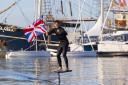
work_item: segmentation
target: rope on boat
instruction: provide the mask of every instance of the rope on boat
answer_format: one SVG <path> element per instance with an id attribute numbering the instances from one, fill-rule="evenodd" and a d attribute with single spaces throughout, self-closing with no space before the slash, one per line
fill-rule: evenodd
<path id="1" fill-rule="evenodd" d="M 5 9 L 1 11 L 0 10 L 0 14 L 1 14 L 7 11 L 18 3 L 20 0 L 19 0 L 15 2 Z"/>
<path id="2" fill-rule="evenodd" d="M 104 27 L 105 27 L 106 22 L 110 11 L 113 3 L 113 0 L 111 0 L 107 13 L 105 17 L 105 19 L 101 28 L 102 32 L 101 30 L 100 38 L 102 42 L 102 39 L 103 35 L 102 37 Z"/>
<path id="3" fill-rule="evenodd" d="M 81 20 L 81 14 L 83 10 L 85 2 L 86 1 L 84 0 L 84 2 L 83 2 L 79 11 L 80 11 L 78 16 L 78 20 L 75 27 L 74 31 L 74 35 L 75 34 L 77 27 L 78 24 Z M 88 38 L 90 43 L 91 43 L 91 40 L 89 36 L 87 35 Z M 94 48 L 92 44 L 91 45 L 91 46 L 94 52 Z M 80 20 L 80 21 L 79 22 L 79 20 Z M 76 35 L 75 36 L 76 38 Z M 82 43 L 83 45 L 83 42 Z"/>
<path id="4" fill-rule="evenodd" d="M 23 50 L 26 51 L 31 48 L 35 45 L 37 44 L 35 43 L 32 44 L 32 45 L 25 49 Z"/>
<path id="5" fill-rule="evenodd" d="M 27 16 L 25 14 L 23 10 L 19 4 L 17 4 L 17 6 L 19 9 L 19 10 L 26 21 L 27 23 L 30 22 L 31 22 Z"/>
<path id="6" fill-rule="evenodd" d="M 16 2 L 14 2 L 14 3 L 2 11 L 0 13 L 1 14 L 7 11 L 15 5 L 16 5 Z"/>

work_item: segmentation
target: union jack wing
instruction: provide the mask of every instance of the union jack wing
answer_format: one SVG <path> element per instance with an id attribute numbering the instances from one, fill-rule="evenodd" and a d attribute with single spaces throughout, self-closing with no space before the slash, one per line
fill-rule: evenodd
<path id="1" fill-rule="evenodd" d="M 32 42 L 36 37 L 37 36 L 34 30 L 35 28 L 33 26 L 29 26 L 24 29 L 23 30 L 28 41 L 28 42 Z"/>
<path id="2" fill-rule="evenodd" d="M 28 42 L 32 42 L 36 37 L 46 32 L 47 32 L 47 30 L 45 26 L 44 21 L 40 19 L 37 19 L 33 24 L 23 29 L 24 32 L 28 41 Z"/>

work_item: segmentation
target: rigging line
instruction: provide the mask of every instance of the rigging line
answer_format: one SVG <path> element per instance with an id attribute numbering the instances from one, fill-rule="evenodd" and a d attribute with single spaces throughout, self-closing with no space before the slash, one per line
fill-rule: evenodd
<path id="1" fill-rule="evenodd" d="M 17 7 L 18 5 L 19 10 L 26 21 L 27 23 L 30 22 L 30 21 L 25 14 L 22 9 L 20 5 L 18 3 Z"/>
<path id="2" fill-rule="evenodd" d="M 63 10 L 61 8 L 61 11 L 63 11 L 63 13 L 61 13 L 62 15 L 62 16 L 66 17 L 66 14 L 64 13 L 64 7 Z M 63 6 L 63 0 L 60 1 L 62 1 L 61 3 Z"/>
<path id="3" fill-rule="evenodd" d="M 77 26 L 80 21 L 78 20 L 81 20 L 81 15 L 85 2 L 85 0 L 84 1 L 80 7 L 80 1 L 79 4 L 79 12 L 78 19 L 76 23 L 76 25 L 74 29 L 74 34 L 75 34 L 77 27 Z M 74 36 L 75 38 L 76 40 L 76 35 Z"/>
<path id="4" fill-rule="evenodd" d="M 35 43 L 32 44 L 32 45 L 25 49 L 23 50 L 25 51 L 29 50 L 31 48 L 35 45 L 37 44 Z"/>
<path id="5" fill-rule="evenodd" d="M 37 9 L 36 6 L 37 8 L 36 4 L 37 6 L 37 0 L 34 0 L 34 4 L 35 2 L 34 6 L 35 4 L 34 8 L 35 6 L 34 11 L 34 17 L 33 21 L 35 21 L 36 17 L 36 13 Z"/>
<path id="6" fill-rule="evenodd" d="M 84 1 L 84 2 L 83 2 L 79 11 L 80 12 L 78 16 L 78 20 L 77 20 L 75 28 L 74 33 L 76 32 L 77 26 L 79 22 L 79 19 L 81 19 L 81 15 L 83 8 L 84 4 L 85 4 L 85 0 Z"/>
<path id="7" fill-rule="evenodd" d="M 15 10 L 13 9 L 11 9 L 10 12 L 7 13 L 4 17 L 2 21 L 3 23 L 5 19 L 8 19 L 6 18 L 10 16 L 9 15 Z"/>
<path id="8" fill-rule="evenodd" d="M 61 4 L 59 2 L 54 0 L 55 1 L 51 2 L 51 5 L 57 5 L 57 6 L 52 7 L 52 11 L 54 12 L 55 16 L 56 18 L 60 12 L 60 8 L 57 7 L 61 5 L 59 5 L 57 4 Z M 66 17 L 66 14 L 64 12 L 63 14 L 61 13 L 63 17 Z M 53 3 L 54 4 L 52 4 L 52 3 Z"/>
<path id="9" fill-rule="evenodd" d="M 83 10 L 86 10 L 81 12 L 84 14 L 88 14 L 89 15 L 92 17 L 93 17 L 97 18 L 98 17 L 94 16 L 95 15 L 94 13 L 92 14 L 90 15 L 89 13 L 85 11 L 87 10 L 91 11 L 90 10 L 83 7 Z M 78 7 L 78 3 L 74 3 L 74 2 L 72 3 L 76 6 L 74 7 Z M 92 6 L 88 4 L 89 7 L 93 9 L 94 8 L 96 7 L 92 7 Z M 93 16 L 91 16 L 91 15 L 93 15 Z"/>
<path id="10" fill-rule="evenodd" d="M 89 35 L 87 35 L 87 37 L 91 46 L 93 52 L 94 51 L 95 51 L 93 44 Z M 82 21 L 83 25 L 84 24 L 86 23 Z M 84 31 L 87 33 L 87 30 Z M 84 27 L 86 28 L 85 24 Z M 82 37 L 83 37 L 83 36 L 82 35 Z"/>
<path id="11" fill-rule="evenodd" d="M 9 13 L 8 11 L 8 15 L 7 13 L 2 20 L 2 22 L 6 21 L 4 20 L 8 18 L 7 17 L 14 11 L 14 7 Z M 17 1 L 12 4 L 14 4 L 11 8 L 14 6 L 18 3 L 20 3 L 18 2 L 22 0 L 17 0 Z M 9 9 L 8 8 L 8 10 L 9 10 Z"/>
<path id="12" fill-rule="evenodd" d="M 102 42 L 103 33 L 103 30 L 105 26 L 105 24 L 107 20 L 109 13 L 111 9 L 113 0 L 111 0 L 107 13 L 105 17 L 105 21 L 104 19 L 103 24 L 101 28 L 100 38 Z"/>
<path id="13" fill-rule="evenodd" d="M 14 6 L 20 1 L 22 0 L 18 0 L 12 4 L 8 7 L 2 11 L 0 13 L 1 14 L 7 11 Z"/>
<path id="14" fill-rule="evenodd" d="M 54 8 L 55 12 L 54 10 L 55 14 L 55 17 L 59 16 L 58 15 L 58 7 L 56 6 L 58 2 L 57 1 L 53 3 L 55 4 Z"/>
<path id="15" fill-rule="evenodd" d="M 7 11 L 15 5 L 16 5 L 16 2 L 14 2 L 14 3 L 2 11 L 0 13 L 1 14 Z"/>

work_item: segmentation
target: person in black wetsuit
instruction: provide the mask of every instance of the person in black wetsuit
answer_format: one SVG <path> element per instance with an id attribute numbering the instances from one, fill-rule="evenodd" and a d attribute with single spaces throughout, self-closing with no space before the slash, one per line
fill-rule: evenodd
<path id="1" fill-rule="evenodd" d="M 61 25 L 61 21 L 55 21 L 53 24 L 52 28 L 54 28 L 48 32 L 47 35 L 52 35 L 50 34 L 55 33 L 58 38 L 60 43 L 59 44 L 58 50 L 57 53 L 57 58 L 59 66 L 59 69 L 57 70 L 62 70 L 62 65 L 61 56 L 60 58 L 61 53 L 63 53 L 63 57 L 65 62 L 66 68 L 66 70 L 69 70 L 68 61 L 67 55 L 66 55 L 68 50 L 69 42 L 66 36 L 67 36 L 67 32 L 64 30 L 65 29 L 60 26 Z"/>

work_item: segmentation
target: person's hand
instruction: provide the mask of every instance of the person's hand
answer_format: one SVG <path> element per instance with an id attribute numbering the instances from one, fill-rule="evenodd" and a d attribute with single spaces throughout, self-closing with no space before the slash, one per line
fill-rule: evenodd
<path id="1" fill-rule="evenodd" d="M 48 36 L 48 32 L 44 33 L 47 35 L 45 36 Z"/>

